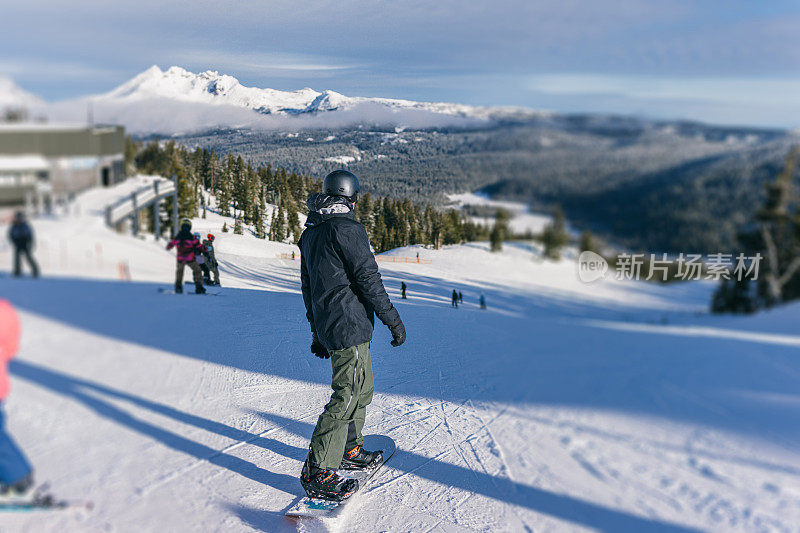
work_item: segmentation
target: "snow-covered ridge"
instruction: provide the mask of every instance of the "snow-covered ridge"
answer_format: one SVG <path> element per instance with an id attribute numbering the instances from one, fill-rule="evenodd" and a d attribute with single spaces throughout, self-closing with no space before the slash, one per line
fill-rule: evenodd
<path id="1" fill-rule="evenodd" d="M 479 107 L 450 103 L 436 103 L 384 98 L 350 97 L 331 90 L 317 91 L 308 87 L 294 91 L 283 91 L 267 88 L 246 87 L 234 77 L 211 70 L 199 73 L 194 73 L 178 66 L 173 66 L 164 71 L 155 65 L 107 93 L 93 97 L 94 101 L 119 101 L 130 102 L 151 99 L 168 99 L 187 102 L 237 106 L 268 114 L 290 114 L 313 113 L 351 109 L 355 106 L 370 103 L 394 109 L 415 109 L 441 114 L 467 117 L 488 118 L 505 114 L 524 113 L 529 114 L 533 111 L 520 108 Z"/>
<path id="2" fill-rule="evenodd" d="M 396 127 L 402 129 L 422 129 L 444 127 L 481 127 L 503 119 L 527 119 L 551 114 L 523 108 L 507 107 L 479 107 L 452 103 L 415 101 L 396 99 L 347 96 L 331 90 L 318 91 L 310 88 L 288 91 L 244 86 L 234 77 L 214 71 L 195 73 L 177 66 L 164 70 L 155 65 L 109 92 L 40 106 L 36 111 L 50 120 L 83 121 L 91 108 L 95 122 L 122 124 L 133 134 L 156 134 L 177 135 L 217 129 L 283 130 L 326 129 L 346 128 L 364 124 Z"/>

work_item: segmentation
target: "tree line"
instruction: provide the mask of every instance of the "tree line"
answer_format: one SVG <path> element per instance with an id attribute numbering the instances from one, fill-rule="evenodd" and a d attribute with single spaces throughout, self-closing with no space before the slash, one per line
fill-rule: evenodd
<path id="1" fill-rule="evenodd" d="M 269 164 L 255 165 L 239 156 L 218 154 L 214 150 L 198 147 L 192 150 L 174 141 L 138 143 L 128 139 L 126 150 L 126 163 L 129 172 L 178 177 L 178 213 L 181 218 L 205 217 L 209 195 L 214 195 L 219 213 L 234 219 L 233 229 L 225 224 L 222 230 L 241 234 L 249 226 L 257 238 L 296 243 L 302 232 L 299 214 L 306 211 L 305 203 L 310 194 L 321 191 L 321 180 Z M 510 237 L 506 216 L 500 215 L 492 228 L 472 222 L 459 210 L 438 208 L 429 204 L 421 205 L 406 198 L 392 198 L 364 192 L 355 206 L 355 218 L 365 226 L 376 253 L 412 244 L 432 245 L 435 249 L 443 245 L 491 239 L 494 249 L 499 249 L 503 240 Z M 165 213 L 171 212 L 172 206 L 167 204 Z M 166 220 L 162 227 L 170 227 Z"/>

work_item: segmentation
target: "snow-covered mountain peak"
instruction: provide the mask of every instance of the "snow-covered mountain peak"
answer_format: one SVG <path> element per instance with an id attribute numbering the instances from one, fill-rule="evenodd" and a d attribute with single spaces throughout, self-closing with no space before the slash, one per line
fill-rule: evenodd
<path id="1" fill-rule="evenodd" d="M 172 66 L 163 72 L 158 66 L 153 66 L 122 85 L 105 94 L 95 97 L 99 101 L 165 99 L 187 102 L 237 106 L 247 108 L 265 113 L 288 111 L 296 112 L 304 110 L 320 93 L 309 88 L 298 91 L 282 91 L 243 86 L 237 78 L 211 70 L 195 73 L 178 66 Z"/>
<path id="2" fill-rule="evenodd" d="M 416 128 L 483 123 L 493 119 L 513 118 L 534 114 L 531 110 L 473 106 L 457 104 L 421 102 L 397 99 L 346 96 L 333 90 L 318 91 L 308 87 L 290 91 L 245 86 L 235 77 L 212 70 L 196 73 L 179 66 L 172 66 L 165 70 L 154 65 L 109 92 L 55 106 L 51 116 L 60 119 L 73 119 L 85 113 L 85 101 L 91 100 L 97 120 L 124 124 L 130 131 L 169 134 L 215 128 L 286 128 L 299 127 L 312 128 L 322 124 L 326 127 L 347 127 L 365 122 Z M 286 121 L 289 116 L 302 118 Z"/>

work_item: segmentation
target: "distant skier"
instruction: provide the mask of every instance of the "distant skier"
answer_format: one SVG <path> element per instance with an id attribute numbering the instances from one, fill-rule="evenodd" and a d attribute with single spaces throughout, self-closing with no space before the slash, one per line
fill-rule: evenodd
<path id="1" fill-rule="evenodd" d="M 358 179 L 348 171 L 338 170 L 327 175 L 323 183 L 323 193 L 312 194 L 308 200 L 309 214 L 299 245 L 301 253 L 301 284 L 306 313 L 312 332 L 311 353 L 322 358 L 331 358 L 333 395 L 318 420 L 311 439 L 310 449 L 301 473 L 301 483 L 308 496 L 336 500 L 344 499 L 358 489 L 358 481 L 339 475 L 339 469 L 360 469 L 382 460 L 382 451 L 364 451 L 362 433 L 367 405 L 371 402 L 374 391 L 370 347 L 374 326 L 374 313 L 391 330 L 393 347 L 404 344 L 406 333 L 402 320 L 390 301 L 383 285 L 364 227 L 354 219 L 353 211 L 359 189 Z"/>
<path id="2" fill-rule="evenodd" d="M 458 308 L 458 294 L 456 290 L 454 289 L 452 293 L 451 302 L 451 306 L 455 308 Z"/>
<path id="3" fill-rule="evenodd" d="M 407 288 L 407 284 L 406 286 L 405 282 L 401 282 L 401 298 L 403 299 L 407 299 L 407 293 L 406 295 Z"/>
<path id="4" fill-rule="evenodd" d="M 188 266 L 192 271 L 197 294 L 205 294 L 206 290 L 203 286 L 201 270 L 196 259 L 198 254 L 201 254 L 203 250 L 202 246 L 198 239 L 191 232 L 191 221 L 185 218 L 181 224 L 181 229 L 167 245 L 167 250 L 177 247 L 177 263 L 175 285 L 175 293 L 183 293 L 183 279 L 185 266 Z"/>
<path id="5" fill-rule="evenodd" d="M 480 308 L 482 309 L 486 309 L 486 301 L 484 295 L 481 293 L 479 300 Z"/>
<path id="6" fill-rule="evenodd" d="M 206 259 L 207 270 L 214 275 L 213 280 L 213 285 L 220 286 L 218 264 L 215 255 L 214 245 L 213 244 L 215 237 L 213 234 L 207 234 L 207 238 L 203 242 L 204 251 L 203 254 Z M 208 277 L 210 278 L 210 273 Z"/>
<path id="7" fill-rule="evenodd" d="M 463 295 L 461 291 L 458 291 L 458 302 L 459 304 L 463 304 Z"/>
<path id="8" fill-rule="evenodd" d="M 34 278 L 39 277 L 39 268 L 31 253 L 34 246 L 34 233 L 23 212 L 18 210 L 15 214 L 11 225 L 8 232 L 8 236 L 14 248 L 14 268 L 13 275 L 18 278 L 22 273 L 21 263 L 23 256 L 26 260 Z"/>
<path id="9" fill-rule="evenodd" d="M 8 362 L 16 355 L 19 346 L 20 330 L 20 324 L 18 316 L 11 304 L 5 300 L 0 300 L 0 498 L 22 498 L 33 493 L 34 487 L 33 471 L 27 459 L 11 437 L 5 431 L 2 405 L 9 393 L 9 383 L 7 367 Z"/>

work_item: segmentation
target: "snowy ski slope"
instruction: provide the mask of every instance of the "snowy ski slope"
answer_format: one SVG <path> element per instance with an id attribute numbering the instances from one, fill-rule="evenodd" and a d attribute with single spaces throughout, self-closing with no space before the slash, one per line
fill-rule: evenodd
<path id="1" fill-rule="evenodd" d="M 337 519 L 289 521 L 282 514 L 302 493 L 297 478 L 315 420 L 329 394 L 329 363 L 309 355 L 310 337 L 299 293 L 299 261 L 275 258 L 296 248 L 218 232 L 223 219 L 214 214 L 195 223 L 200 232 L 216 232 L 224 289 L 219 297 L 161 295 L 155 289 L 172 285 L 173 259 L 159 244 L 110 232 L 90 208 L 79 216 L 35 221 L 45 279 L 8 279 L 9 249 L 0 245 L 0 294 L 20 308 L 24 330 L 21 354 L 11 368 L 13 392 L 6 406 L 10 429 L 30 456 L 42 481 L 49 480 L 58 496 L 94 500 L 95 510 L 1 516 L 0 530 L 22 531 L 793 531 L 800 522 L 800 340 L 797 304 L 752 318 L 711 317 L 705 313 L 711 286 L 608 282 L 586 286 L 576 279 L 573 260 L 541 261 L 537 247 L 508 242 L 500 255 L 479 243 L 434 250 L 412 247 L 388 254 L 429 259 L 431 264 L 379 263 L 390 294 L 406 324 L 409 341 L 399 349 L 390 348 L 388 331 L 378 325 L 373 346 L 376 395 L 367 417 L 367 431 L 390 435 L 399 446 L 391 465 Z M 464 306 L 453 310 L 448 299 L 453 287 L 464 292 Z M 119 281 L 119 261 L 127 261 L 132 281 Z M 408 283 L 410 300 L 399 300 L 400 280 Z M 486 294 L 488 310 L 477 308 L 479 293 Z"/>

